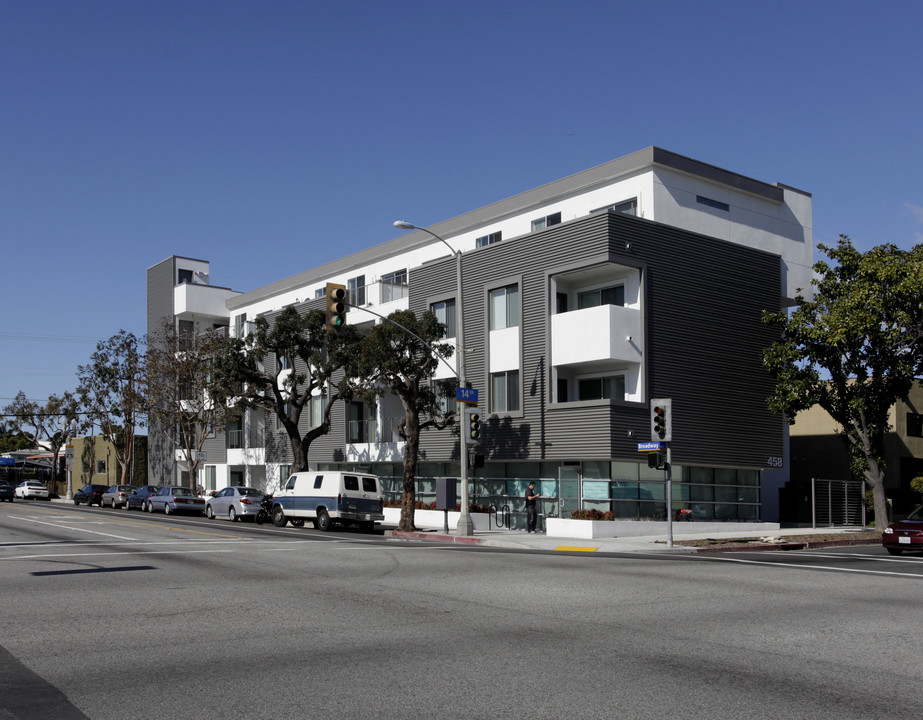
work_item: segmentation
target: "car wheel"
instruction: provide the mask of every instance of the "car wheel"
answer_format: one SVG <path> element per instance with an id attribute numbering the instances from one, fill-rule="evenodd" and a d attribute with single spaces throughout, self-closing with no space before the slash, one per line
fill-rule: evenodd
<path id="1" fill-rule="evenodd" d="M 892 548 L 888 547 L 890 548 L 886 548 L 889 554 L 894 556 L 898 556 L 902 554 L 903 550 L 900 548 Z"/>
<path id="2" fill-rule="evenodd" d="M 211 520 L 215 518 L 215 515 L 211 506 L 212 505 L 206 505 L 205 512 L 206 517 Z"/>
<path id="3" fill-rule="evenodd" d="M 317 511 L 317 515 L 316 528 L 324 532 L 329 531 L 332 523 L 328 513 L 325 509 L 322 508 Z"/>
<path id="4" fill-rule="evenodd" d="M 73 503 L 74 501 L 75 506 L 79 505 L 79 500 L 76 498 L 75 497 Z"/>
<path id="5" fill-rule="evenodd" d="M 164 514 L 169 516 L 172 512 L 171 507 L 169 503 L 165 503 L 164 508 Z"/>
<path id="6" fill-rule="evenodd" d="M 281 507 L 277 506 L 273 508 L 272 515 L 272 521 L 275 526 L 280 528 L 285 527 L 288 521 Z"/>
<path id="7" fill-rule="evenodd" d="M 237 521 L 237 514 L 235 509 L 233 506 L 229 508 L 228 512 L 228 516 L 230 521 L 233 522 Z"/>
<path id="8" fill-rule="evenodd" d="M 153 506 L 151 502 L 149 500 L 146 504 L 146 508 L 147 512 L 152 513 L 154 512 Z"/>

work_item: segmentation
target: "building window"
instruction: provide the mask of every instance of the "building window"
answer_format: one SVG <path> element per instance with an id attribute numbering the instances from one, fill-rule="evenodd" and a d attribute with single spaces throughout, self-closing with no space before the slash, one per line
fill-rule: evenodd
<path id="1" fill-rule="evenodd" d="M 316 299 L 325 298 L 326 294 L 326 286 L 315 289 L 314 298 Z"/>
<path id="2" fill-rule="evenodd" d="M 243 447 L 242 438 L 243 440 L 243 431 L 242 418 L 238 417 L 231 419 L 228 423 L 226 436 L 227 448 L 232 449 L 239 449 Z"/>
<path id="3" fill-rule="evenodd" d="M 96 474 L 106 474 L 106 460 L 96 460 Z"/>
<path id="4" fill-rule="evenodd" d="M 923 415 L 909 412 L 906 414 L 907 436 L 912 437 L 923 437 Z"/>
<path id="5" fill-rule="evenodd" d="M 279 478 L 278 487 L 281 488 L 291 475 L 291 464 L 281 464 L 279 467 Z"/>
<path id="6" fill-rule="evenodd" d="M 178 284 L 193 283 L 193 271 L 185 269 L 178 269 L 177 278 Z"/>
<path id="7" fill-rule="evenodd" d="M 625 201 L 617 203 L 593 210 L 591 214 L 602 212 L 613 212 L 635 216 L 637 215 L 637 197 Z"/>
<path id="8" fill-rule="evenodd" d="M 726 212 L 729 212 L 729 205 L 726 203 L 702 196 L 696 196 L 697 203 Z"/>
<path id="9" fill-rule="evenodd" d="M 283 413 L 285 417 L 290 418 L 292 417 L 293 403 L 289 401 L 283 404 Z M 280 430 L 284 428 L 281 416 L 277 413 L 275 413 L 276 425 L 276 429 Z"/>
<path id="10" fill-rule="evenodd" d="M 611 399 L 623 400 L 625 392 L 625 377 L 618 375 L 595 378 L 580 379 L 578 382 L 578 392 L 579 400 L 588 400 Z"/>
<path id="11" fill-rule="evenodd" d="M 235 333 L 235 337 L 241 338 L 244 336 L 244 332 L 246 321 L 246 313 L 242 313 L 235 316 L 234 321 Z"/>
<path id="12" fill-rule="evenodd" d="M 347 302 L 350 306 L 361 306 L 366 304 L 366 292 L 365 279 L 364 274 L 347 280 L 348 296 Z"/>
<path id="13" fill-rule="evenodd" d="M 431 304 L 431 309 L 436 316 L 439 322 L 446 326 L 446 330 L 444 338 L 448 339 L 457 337 L 456 322 L 456 304 L 455 299 L 452 299 Z"/>
<path id="14" fill-rule="evenodd" d="M 502 231 L 498 231 L 476 238 L 476 247 L 482 247 L 502 241 Z"/>
<path id="15" fill-rule="evenodd" d="M 511 285 L 502 288 L 498 288 L 490 291 L 490 330 L 496 330 L 519 326 L 519 296 L 518 285 Z"/>
<path id="16" fill-rule="evenodd" d="M 178 340 L 179 350 L 188 350 L 192 349 L 194 345 L 195 325 L 193 321 L 180 319 L 178 322 Z"/>
<path id="17" fill-rule="evenodd" d="M 291 362 L 289 357 L 285 354 L 277 355 L 277 362 L 278 370 L 281 371 L 291 369 Z"/>
<path id="18" fill-rule="evenodd" d="M 307 409 L 310 425 L 310 427 L 318 427 L 323 424 L 326 405 L 326 396 L 320 395 L 312 395 L 308 403 Z"/>
<path id="19" fill-rule="evenodd" d="M 216 466 L 212 465 L 207 465 L 205 468 L 205 492 L 216 491 Z"/>
<path id="20" fill-rule="evenodd" d="M 624 285 L 618 285 L 579 293 L 578 296 L 578 309 L 582 309 L 604 305 L 611 305 L 624 306 Z"/>
<path id="21" fill-rule="evenodd" d="M 519 371 L 514 370 L 491 374 L 490 412 L 494 413 L 513 412 L 518 412 L 520 408 Z"/>
<path id="22" fill-rule="evenodd" d="M 351 402 L 348 406 L 349 418 L 348 416 L 347 441 L 351 443 L 366 443 L 369 436 L 367 432 L 365 413 L 365 405 L 361 402 Z"/>
<path id="23" fill-rule="evenodd" d="M 535 232 L 560 223 L 562 217 L 560 212 L 557 212 L 538 219 L 532 220 L 532 231 Z"/>
<path id="24" fill-rule="evenodd" d="M 433 381 L 433 389 L 436 396 L 436 404 L 441 414 L 446 415 L 452 414 L 457 412 L 457 402 L 456 398 L 457 378 L 452 378 L 437 380 Z"/>
<path id="25" fill-rule="evenodd" d="M 381 302 L 389 302 L 401 299 L 405 297 L 408 283 L 407 269 L 402 269 L 397 271 L 383 275 L 381 279 Z"/>

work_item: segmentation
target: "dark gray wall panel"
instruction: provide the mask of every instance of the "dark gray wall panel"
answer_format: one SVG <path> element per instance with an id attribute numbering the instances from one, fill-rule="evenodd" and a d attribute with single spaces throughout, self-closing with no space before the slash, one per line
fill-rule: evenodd
<path id="1" fill-rule="evenodd" d="M 645 330 L 645 377 L 650 397 L 672 397 L 674 405 L 674 463 L 763 468 L 769 456 L 782 455 L 782 426 L 780 418 L 769 413 L 765 404 L 773 383 L 760 364 L 760 350 L 775 338 L 774 332 L 761 323 L 762 311 L 779 307 L 780 262 L 777 256 L 636 218 L 612 213 L 589 216 L 530 235 L 484 247 L 464 255 L 464 299 L 467 378 L 483 395 L 482 408 L 488 405 L 486 292 L 500 275 L 521 274 L 523 413 L 509 418 L 487 417 L 487 446 L 490 459 L 573 460 L 604 459 L 639 460 L 636 444 L 649 438 L 648 403 L 550 405 L 547 332 L 550 323 L 546 269 L 577 261 L 607 257 L 616 262 L 642 268 Z M 428 297 L 455 293 L 454 260 L 415 268 L 410 284 L 410 307 L 418 313 L 428 308 Z M 431 433 L 423 437 L 423 450 L 440 456 L 458 441 Z"/>

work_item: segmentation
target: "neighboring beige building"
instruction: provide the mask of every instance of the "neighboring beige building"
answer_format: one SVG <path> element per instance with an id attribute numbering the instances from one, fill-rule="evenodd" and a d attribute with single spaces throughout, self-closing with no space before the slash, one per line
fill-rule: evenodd
<path id="1" fill-rule="evenodd" d="M 74 492 L 88 483 L 112 485 L 121 483 L 121 472 L 113 445 L 102 436 L 92 436 L 90 437 L 77 437 L 72 440 L 74 451 L 74 460 L 72 485 Z M 133 468 L 129 484 L 138 485 L 146 484 L 147 476 L 147 437 L 136 435 Z"/>
<path id="2" fill-rule="evenodd" d="M 923 472 L 923 387 L 915 385 L 907 400 L 898 402 L 891 408 L 890 417 L 891 432 L 886 439 L 886 494 L 892 502 L 895 515 L 904 514 L 921 502 L 921 495 L 910 490 L 910 480 Z M 838 426 L 824 409 L 816 406 L 797 415 L 796 422 L 790 427 L 791 479 L 789 484 L 797 487 L 809 485 L 812 478 L 827 480 L 853 480 L 849 467 L 848 455 L 845 443 L 836 433 Z"/>

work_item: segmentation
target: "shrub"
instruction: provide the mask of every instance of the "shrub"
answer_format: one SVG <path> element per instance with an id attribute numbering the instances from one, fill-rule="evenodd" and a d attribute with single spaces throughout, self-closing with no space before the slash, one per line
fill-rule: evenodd
<path id="1" fill-rule="evenodd" d="M 595 520 L 610 521 L 614 520 L 614 516 L 612 512 L 608 511 L 604 513 L 597 509 L 579 509 L 571 511 L 571 519 L 588 520 Z"/>

